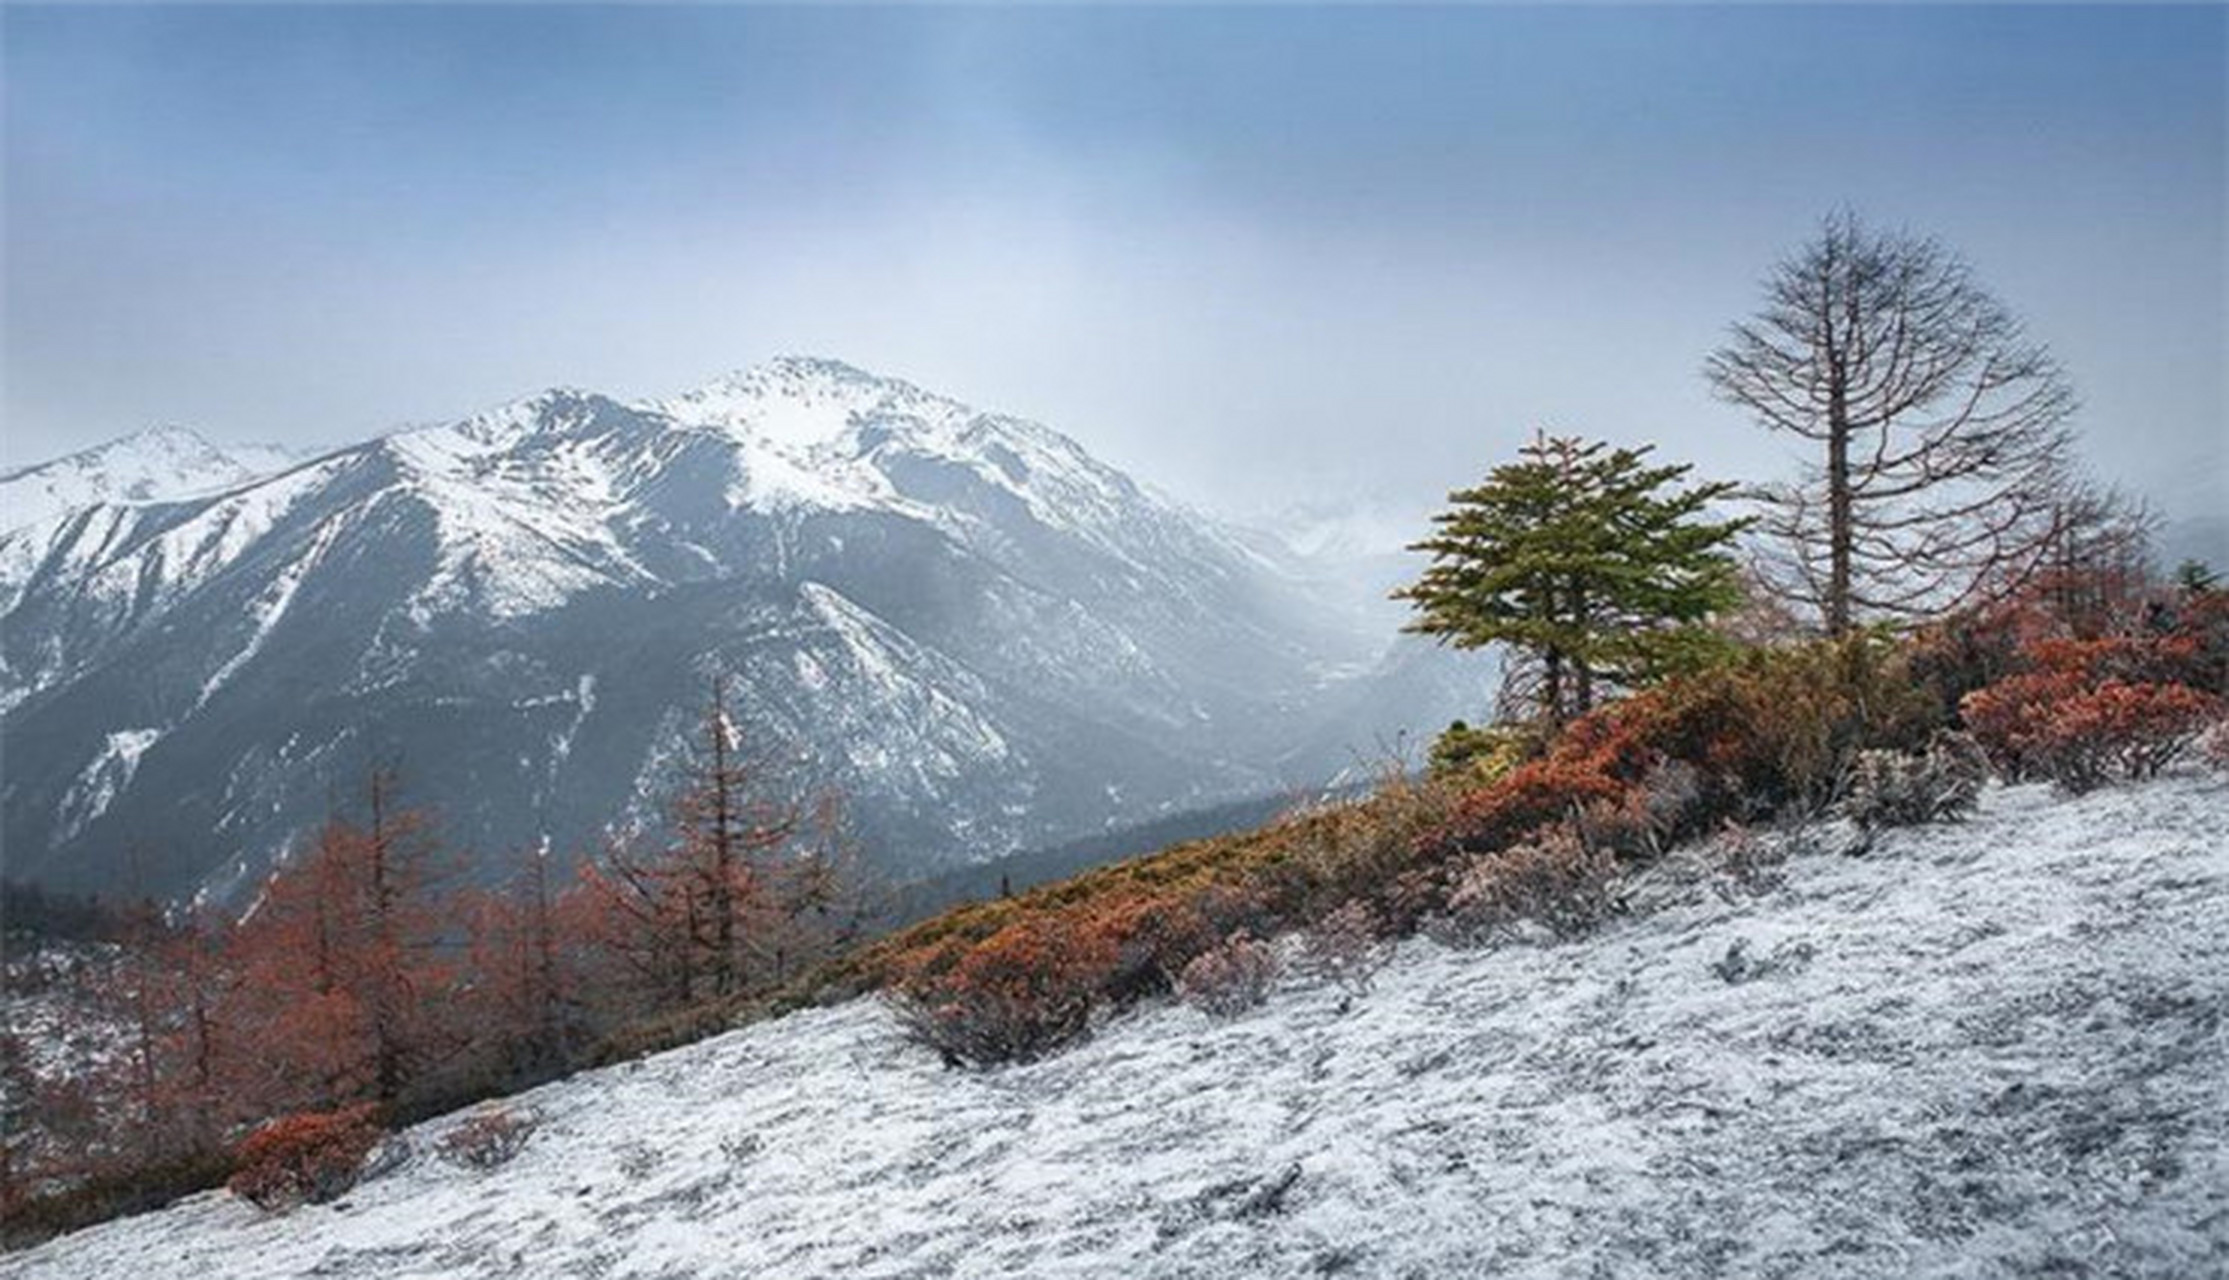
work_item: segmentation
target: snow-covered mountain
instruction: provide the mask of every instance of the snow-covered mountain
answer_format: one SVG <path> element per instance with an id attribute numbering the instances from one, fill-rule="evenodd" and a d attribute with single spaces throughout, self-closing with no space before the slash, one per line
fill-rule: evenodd
<path id="1" fill-rule="evenodd" d="M 1769 887 L 1725 878 L 1705 859 L 1677 853 L 1627 886 L 1635 914 L 1577 943 L 1471 951 L 1408 942 L 1365 996 L 1289 981 L 1261 1009 L 1222 1023 L 1184 1007 L 1146 1008 L 1052 1060 L 980 1074 L 944 1070 L 871 1000 L 803 1013 L 546 1086 L 507 1103 L 541 1124 L 510 1164 L 481 1173 L 436 1154 L 461 1114 L 419 1125 L 398 1165 L 334 1203 L 272 1218 L 221 1190 L 0 1259 L 0 1276 L 73 1280 L 113 1277 L 733 1277 L 2221 1276 L 2229 1259 L 2229 918 L 2228 787 L 2218 778 L 2179 777 L 2061 802 L 2035 786 L 1993 791 L 1967 825 L 1884 832 L 1868 857 L 1798 852 Z"/>
<path id="2" fill-rule="evenodd" d="M 11 530 L 50 521 L 75 509 L 103 503 L 139 503 L 184 498 L 232 487 L 283 468 L 294 460 L 288 452 L 271 446 L 218 447 L 183 426 L 165 425 L 40 464 L 0 472 L 0 529 Z"/>
<path id="3" fill-rule="evenodd" d="M 728 674 L 746 733 L 803 750 L 813 776 L 846 792 L 868 852 L 903 870 L 926 870 L 1249 792 L 1319 781 L 1399 730 L 1424 731 L 1459 709 L 1472 674 L 1418 643 L 1393 644 L 1371 602 L 1271 540 L 1238 533 L 1143 488 L 1055 431 L 832 362 L 792 357 L 660 402 L 628 405 L 585 391 L 552 390 L 455 423 L 395 433 L 260 476 L 235 476 L 164 434 L 16 474 L 59 494 L 57 474 L 102 474 L 89 496 L 0 533 L 0 712 L 10 872 L 77 889 L 116 889 L 128 858 L 156 892 L 234 894 L 377 765 L 398 766 L 408 795 L 438 812 L 449 839 L 489 857 L 545 842 L 579 850 L 651 820 L 715 671 Z"/>

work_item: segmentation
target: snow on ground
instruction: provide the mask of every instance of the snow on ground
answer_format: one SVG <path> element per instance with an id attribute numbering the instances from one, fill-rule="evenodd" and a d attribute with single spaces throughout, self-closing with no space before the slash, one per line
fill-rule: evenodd
<path id="1" fill-rule="evenodd" d="M 1046 1063 L 977 1075 L 943 1070 L 870 1001 L 798 1015 L 526 1094 L 544 1125 L 512 1165 L 471 1173 L 429 1154 L 450 1119 L 414 1131 L 417 1156 L 337 1204 L 270 1218 L 220 1192 L 0 1260 L 5 1277 L 859 1276 L 2214 1275 L 2229 1273 L 2229 782 L 2181 777 L 2064 803 L 2033 787 L 1994 791 L 1971 824 L 1885 834 L 1867 857 L 1814 853 L 1786 862 L 1778 886 L 1741 893 L 1675 859 L 1633 890 L 1656 907 L 1579 944 L 1461 952 L 1413 942 L 1344 1013 L 1338 990 L 1296 983 L 1233 1023 L 1166 1006 L 1115 1022 L 1090 1043 Z"/>

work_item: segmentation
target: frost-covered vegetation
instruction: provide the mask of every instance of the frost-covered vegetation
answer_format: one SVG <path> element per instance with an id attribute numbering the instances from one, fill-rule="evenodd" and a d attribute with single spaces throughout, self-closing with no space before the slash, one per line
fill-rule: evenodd
<path id="1" fill-rule="evenodd" d="M 1288 970 L 1258 1007 L 1231 1018 L 1159 1001 L 1050 1060 L 983 1073 L 947 1070 L 875 1000 L 808 1011 L 546 1086 L 513 1102 L 540 1122 L 507 1163 L 481 1170 L 441 1156 L 472 1112 L 411 1128 L 379 1171 L 336 1201 L 273 1217 L 222 1191 L 0 1260 L 8 1278 L 383 1276 L 1562 1275 L 2205 1275 L 2229 1266 L 2229 1049 L 2220 1018 L 2229 996 L 2229 781 L 2193 771 L 2064 800 L 2042 783 L 1992 789 L 1968 823 L 1882 830 L 1870 844 L 1846 821 L 1753 831 L 1680 850 L 1621 880 L 1627 912 L 1585 939 L 1451 947 L 1421 937 L 1397 947 L 1364 997 Z"/>
<path id="2" fill-rule="evenodd" d="M 2147 777 L 2188 753 L 2229 690 L 2229 595 L 2205 590 L 2125 598 L 2112 625 L 2091 630 L 2068 617 L 2051 592 L 2039 591 L 1903 638 L 1861 633 L 1844 639 L 1737 648 L 1521 745 L 1459 729 L 1433 777 L 1392 779 L 1368 800 L 1295 816 L 1236 837 L 1194 843 L 1019 896 L 956 910 L 838 963 L 831 979 L 842 990 L 893 987 L 914 1033 L 954 1061 L 982 1064 L 1039 1057 L 1087 1031 L 1091 1010 L 1118 1010 L 1169 990 L 1191 965 L 1235 936 L 1320 931 L 1325 920 L 1366 918 L 1378 935 L 1478 936 L 1526 926 L 1578 933 L 1619 909 L 1609 881 L 1726 825 L 1847 814 L 1867 828 L 1951 818 L 1971 806 L 1990 760 L 2009 778 L 2050 777 L 2068 791 Z"/>

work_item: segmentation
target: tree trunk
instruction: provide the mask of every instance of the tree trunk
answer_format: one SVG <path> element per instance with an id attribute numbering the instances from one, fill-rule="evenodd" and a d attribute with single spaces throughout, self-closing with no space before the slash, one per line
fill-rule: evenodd
<path id="1" fill-rule="evenodd" d="M 1542 701 L 1550 727 L 1560 727 L 1565 721 L 1563 686 L 1563 655 L 1555 647 L 1544 650 L 1544 667 Z"/>
<path id="2" fill-rule="evenodd" d="M 1829 426 L 1827 470 L 1830 568 L 1824 620 L 1829 635 L 1838 639 L 1848 634 L 1852 626 L 1852 567 L 1854 532 L 1849 450 L 1850 440 L 1846 395 L 1837 361 L 1830 354 L 1830 363 L 1835 364 L 1828 408 Z"/>

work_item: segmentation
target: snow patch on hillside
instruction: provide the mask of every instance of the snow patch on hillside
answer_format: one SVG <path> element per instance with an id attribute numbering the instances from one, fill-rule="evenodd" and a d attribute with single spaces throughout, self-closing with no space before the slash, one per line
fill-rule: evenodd
<path id="1" fill-rule="evenodd" d="M 969 760 L 1003 760 L 1011 748 L 997 728 L 970 707 L 980 690 L 964 688 L 957 697 L 927 677 L 951 666 L 840 593 L 818 582 L 802 583 L 799 593 L 842 646 L 840 652 L 798 650 L 798 656 L 811 662 L 816 684 L 808 677 L 808 688 L 825 689 L 833 667 L 848 696 L 841 717 L 884 721 L 897 729 L 895 744 L 845 734 L 846 741 L 873 743 L 853 752 L 853 764 L 869 769 L 907 768 L 924 787 L 959 774 Z"/>
<path id="2" fill-rule="evenodd" d="M 441 613 L 470 607 L 499 620 L 560 607 L 579 591 L 603 582 L 643 581 L 651 578 L 612 534 L 611 525 L 624 507 L 612 479 L 583 448 L 558 448 L 536 457 L 531 468 L 476 450 L 477 432 L 492 430 L 483 418 L 455 427 L 392 436 L 385 444 L 409 477 L 410 490 L 432 512 L 438 526 L 436 571 L 414 600 L 412 616 L 422 626 Z"/>
<path id="3" fill-rule="evenodd" d="M 1045 1063 L 976 1075 L 943 1070 L 871 1001 L 796 1015 L 521 1096 L 543 1125 L 515 1163 L 485 1175 L 428 1154 L 455 1116 L 415 1129 L 411 1160 L 337 1204 L 273 1219 L 220 1192 L 0 1260 L 9 1277 L 396 1276 L 1202 1276 L 2222 1274 L 2229 1257 L 2229 891 L 2229 784 L 2185 776 L 2063 803 L 2032 787 L 1993 792 L 1967 826 L 1886 833 L 1868 857 L 1811 853 L 1787 863 L 1777 888 L 1737 893 L 1675 857 L 1632 888 L 1652 909 L 1579 944 L 1467 952 L 1410 943 L 1363 998 L 1297 983 L 1234 1023 L 1167 1006 L 1116 1021 L 1079 1049 Z"/>
<path id="4" fill-rule="evenodd" d="M 275 575 L 252 603 L 253 627 L 248 639 L 218 667 L 204 684 L 195 704 L 197 710 L 204 705 L 259 653 L 273 630 L 286 615 L 303 581 L 322 560 L 339 532 L 340 521 L 328 521 L 317 529 L 308 548 Z"/>
<path id="5" fill-rule="evenodd" d="M 65 830 L 73 834 L 104 812 L 117 793 L 128 785 L 146 751 L 162 737 L 162 730 L 154 728 L 135 728 L 107 733 L 101 750 L 80 774 L 76 783 L 65 797 L 60 817 Z"/>

